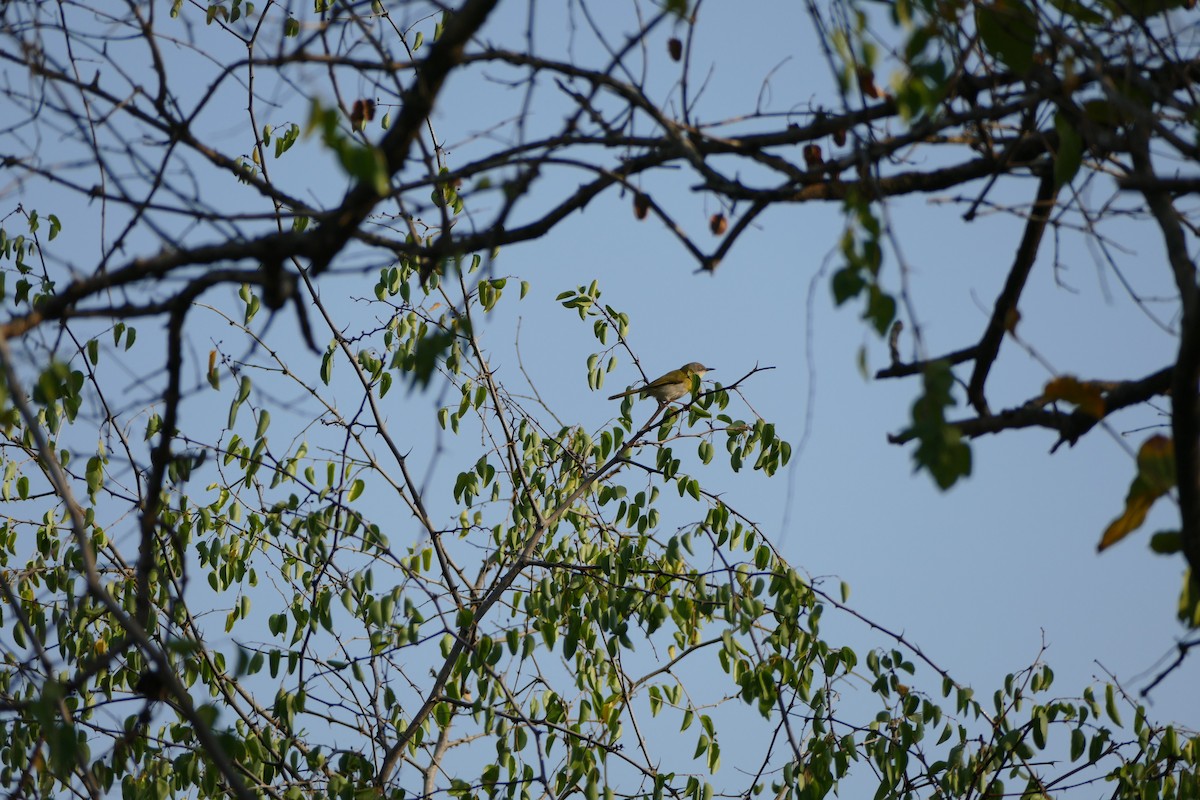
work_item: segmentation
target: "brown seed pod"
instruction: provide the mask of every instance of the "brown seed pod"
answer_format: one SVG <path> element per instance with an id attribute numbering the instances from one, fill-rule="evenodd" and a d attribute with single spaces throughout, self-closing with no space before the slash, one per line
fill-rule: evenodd
<path id="1" fill-rule="evenodd" d="M 709 223 L 710 231 L 715 235 L 719 236 L 724 234 L 728 227 L 728 221 L 726 217 L 723 213 L 715 213 L 710 218 Z"/>
<path id="2" fill-rule="evenodd" d="M 819 145 L 811 143 L 803 147 L 803 154 L 806 164 L 809 168 L 813 168 L 819 166 L 824 163 L 821 149 Z"/>
<path id="3" fill-rule="evenodd" d="M 650 200 L 648 196 L 641 192 L 637 192 L 634 196 L 633 202 L 635 217 L 639 220 L 643 220 L 647 217 L 650 206 Z"/>
<path id="4" fill-rule="evenodd" d="M 681 60 L 683 52 L 683 45 L 681 40 L 677 37 L 673 37 L 668 40 L 668 51 L 672 60 L 677 62 Z"/>
<path id="5" fill-rule="evenodd" d="M 860 67 L 857 71 L 857 76 L 860 88 L 864 95 L 873 99 L 877 99 L 882 95 L 875 83 L 873 71 L 866 67 Z"/>
<path id="6" fill-rule="evenodd" d="M 836 146 L 840 147 L 845 146 L 847 139 L 847 132 L 845 128 L 837 128 L 833 134 L 833 140 Z"/>
<path id="7" fill-rule="evenodd" d="M 376 102 L 372 99 L 356 99 L 353 104 L 350 116 L 352 128 L 357 131 L 365 129 L 366 123 L 374 119 L 376 108 Z"/>

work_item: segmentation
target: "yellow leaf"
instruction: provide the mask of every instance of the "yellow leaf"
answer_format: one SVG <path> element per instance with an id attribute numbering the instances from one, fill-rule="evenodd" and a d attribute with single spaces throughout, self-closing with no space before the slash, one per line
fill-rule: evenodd
<path id="1" fill-rule="evenodd" d="M 1098 551 L 1102 551 L 1119 541 L 1142 525 L 1149 509 L 1155 499 L 1143 493 L 1134 495 L 1131 489 L 1131 496 L 1127 498 L 1125 511 L 1107 527 L 1098 545 Z"/>
<path id="2" fill-rule="evenodd" d="M 1052 380 L 1046 384 L 1043 393 L 1044 402 L 1062 401 L 1069 402 L 1077 406 L 1079 410 L 1098 419 L 1104 418 L 1106 411 L 1102 388 L 1099 384 L 1082 381 L 1072 376 L 1062 376 Z"/>
<path id="3" fill-rule="evenodd" d="M 1139 476 L 1156 496 L 1162 495 L 1175 486 L 1175 464 L 1173 440 L 1166 436 L 1156 435 L 1144 442 L 1140 448 L 1137 458 Z"/>
<path id="4" fill-rule="evenodd" d="M 1123 513 L 1107 527 L 1097 548 L 1101 551 L 1114 544 L 1142 525 L 1150 508 L 1157 499 L 1175 486 L 1175 462 L 1172 439 L 1162 435 L 1156 435 L 1146 440 L 1139 449 L 1137 458 L 1138 474 L 1131 483 Z"/>

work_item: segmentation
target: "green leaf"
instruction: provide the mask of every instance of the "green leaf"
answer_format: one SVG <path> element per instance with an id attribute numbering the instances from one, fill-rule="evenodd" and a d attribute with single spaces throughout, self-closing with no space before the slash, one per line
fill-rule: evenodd
<path id="1" fill-rule="evenodd" d="M 1179 600 L 1177 615 L 1181 622 L 1191 628 L 1200 627 L 1200 581 L 1195 578 L 1192 572 L 1189 568 L 1185 573 L 1183 580 L 1183 586 Z"/>
<path id="2" fill-rule="evenodd" d="M 1049 721 L 1048 717 L 1044 709 L 1038 708 L 1034 714 L 1032 722 L 1033 724 L 1032 730 L 1035 746 L 1040 750 L 1044 750 L 1046 746 L 1048 733 Z"/>
<path id="3" fill-rule="evenodd" d="M 335 148 L 339 161 L 346 172 L 363 183 L 371 185 L 376 193 L 381 197 L 386 196 L 390 191 L 390 177 L 383 152 L 376 147 L 355 145 L 348 142 L 343 146 Z"/>
<path id="4" fill-rule="evenodd" d="M 846 266 L 835 272 L 831 280 L 831 286 L 833 291 L 835 302 L 839 306 L 856 296 L 866 287 L 866 281 L 857 270 L 850 266 Z"/>
<path id="5" fill-rule="evenodd" d="M 1173 9 L 1190 8 L 1193 0 L 1104 0 L 1104 3 L 1117 18 L 1128 16 L 1140 20 L 1165 13 Z"/>
<path id="6" fill-rule="evenodd" d="M 1037 15 L 1021 0 L 992 0 L 975 6 L 976 25 L 984 48 L 1013 71 L 1023 75 L 1033 67 L 1038 29 Z"/>
<path id="7" fill-rule="evenodd" d="M 1111 720 L 1118 726 L 1122 725 L 1118 710 L 1116 703 L 1115 691 L 1112 684 L 1106 685 L 1106 712 Z"/>
<path id="8" fill-rule="evenodd" d="M 1101 14 L 1091 9 L 1078 0 L 1049 0 L 1050 5 L 1072 17 L 1081 23 L 1092 26 L 1105 24 L 1106 18 Z"/>
<path id="9" fill-rule="evenodd" d="M 944 490 L 971 473 L 971 451 L 958 429 L 948 423 L 945 417 L 945 409 L 956 404 L 952 392 L 954 378 L 949 364 L 942 360 L 927 365 L 923 377 L 924 392 L 914 404 L 912 412 L 912 425 L 906 432 L 919 442 L 913 457 L 918 469 L 924 469 L 930 473 L 939 487 Z"/>
<path id="10" fill-rule="evenodd" d="M 323 384 L 329 385 L 332 376 L 333 360 L 333 350 L 327 350 L 323 355 L 319 373 L 319 376 Z"/>
<path id="11" fill-rule="evenodd" d="M 1182 539 L 1180 531 L 1176 530 L 1164 530 L 1157 532 L 1151 536 L 1150 543 L 1150 549 L 1156 553 L 1166 555 L 1173 555 L 1182 551 Z"/>
<path id="12" fill-rule="evenodd" d="M 263 408 L 259 413 L 255 436 L 256 439 L 261 439 L 266 432 L 270 424 L 270 412 Z"/>
<path id="13" fill-rule="evenodd" d="M 1060 187 L 1069 184 L 1078 172 L 1082 163 L 1083 142 L 1078 127 L 1068 120 L 1061 112 L 1055 115 L 1055 126 L 1059 142 L 1054 161 L 1054 176 L 1055 186 Z"/>
<path id="14" fill-rule="evenodd" d="M 886 334 L 895 318 L 897 305 L 894 298 L 880 289 L 876 283 L 870 286 L 868 304 L 864 314 L 865 318 L 869 320 L 880 335 Z"/>
<path id="15" fill-rule="evenodd" d="M 439 364 L 451 349 L 454 338 L 451 333 L 439 330 L 418 340 L 413 354 L 405 366 L 413 375 L 414 385 L 421 388 L 428 386 Z"/>
<path id="16" fill-rule="evenodd" d="M 238 410 L 248 397 L 251 389 L 251 379 L 247 376 L 243 376 L 240 382 L 238 391 L 231 404 L 229 412 L 227 425 L 231 429 L 234 427 L 236 420 Z"/>
<path id="17" fill-rule="evenodd" d="M 99 456 L 93 456 L 88 460 L 85 475 L 89 494 L 94 495 L 102 485 L 103 481 L 103 459 Z"/>

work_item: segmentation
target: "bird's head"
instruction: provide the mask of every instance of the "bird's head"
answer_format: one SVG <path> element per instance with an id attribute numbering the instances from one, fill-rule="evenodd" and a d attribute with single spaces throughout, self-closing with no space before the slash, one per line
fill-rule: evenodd
<path id="1" fill-rule="evenodd" d="M 694 374 L 703 377 L 708 371 L 712 371 L 713 368 L 708 367 L 699 362 L 690 362 L 679 369 L 689 377 Z"/>

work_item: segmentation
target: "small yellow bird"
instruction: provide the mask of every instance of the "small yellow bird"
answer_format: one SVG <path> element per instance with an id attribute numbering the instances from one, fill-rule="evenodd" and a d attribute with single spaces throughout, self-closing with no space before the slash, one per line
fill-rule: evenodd
<path id="1" fill-rule="evenodd" d="M 670 371 L 645 385 L 616 394 L 607 399 L 612 400 L 628 396 L 637 393 L 642 398 L 653 397 L 661 404 L 667 404 L 682 397 L 691 391 L 693 375 L 701 377 L 714 368 L 707 367 L 699 362 L 691 362 L 675 370 Z"/>

